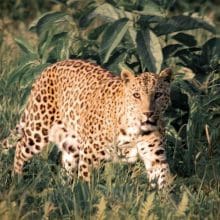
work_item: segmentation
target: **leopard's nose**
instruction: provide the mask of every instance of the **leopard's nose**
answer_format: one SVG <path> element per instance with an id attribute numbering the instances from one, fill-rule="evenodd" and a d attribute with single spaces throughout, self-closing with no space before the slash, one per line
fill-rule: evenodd
<path id="1" fill-rule="evenodd" d="M 149 118 L 153 115 L 153 112 L 151 111 L 150 112 L 146 112 L 143 114 Z"/>
<path id="2" fill-rule="evenodd" d="M 145 112 L 144 114 L 146 118 L 145 117 L 144 123 L 153 124 L 151 125 L 156 125 L 159 118 L 157 115 L 155 115 L 153 111 L 148 111 L 150 112 Z"/>

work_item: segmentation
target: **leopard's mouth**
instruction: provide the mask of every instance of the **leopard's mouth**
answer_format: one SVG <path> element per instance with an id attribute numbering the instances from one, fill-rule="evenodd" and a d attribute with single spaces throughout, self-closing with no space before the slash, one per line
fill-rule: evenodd
<path id="1" fill-rule="evenodd" d="M 144 132 L 152 131 L 156 130 L 157 126 L 157 120 L 151 119 L 147 119 L 147 120 L 141 123 L 141 131 Z"/>
<path id="2" fill-rule="evenodd" d="M 148 120 L 144 122 L 144 124 L 148 124 L 154 126 L 158 125 L 157 124 L 157 120 L 149 119 Z"/>

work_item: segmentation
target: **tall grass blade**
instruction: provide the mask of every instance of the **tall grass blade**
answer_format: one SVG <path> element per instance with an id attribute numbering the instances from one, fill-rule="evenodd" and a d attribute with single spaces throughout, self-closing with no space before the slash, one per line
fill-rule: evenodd
<path id="1" fill-rule="evenodd" d="M 146 201 L 142 204 L 142 206 L 139 211 L 139 215 L 140 219 L 144 219 L 142 220 L 148 219 L 148 218 L 150 215 L 150 211 L 154 206 L 153 202 L 155 197 L 155 193 L 154 192 L 152 193 L 148 196 Z"/>
<path id="2" fill-rule="evenodd" d="M 184 216 L 186 211 L 188 207 L 188 203 L 189 201 L 188 196 L 186 191 L 184 191 L 182 198 L 179 204 L 176 212 L 176 216 L 181 217 L 179 216 Z"/>
<path id="3" fill-rule="evenodd" d="M 99 202 L 97 206 L 96 204 L 97 210 L 97 211 L 96 215 L 94 219 L 98 220 L 102 220 L 105 219 L 105 211 L 107 202 L 104 197 L 105 196 L 101 197 L 100 201 Z"/>

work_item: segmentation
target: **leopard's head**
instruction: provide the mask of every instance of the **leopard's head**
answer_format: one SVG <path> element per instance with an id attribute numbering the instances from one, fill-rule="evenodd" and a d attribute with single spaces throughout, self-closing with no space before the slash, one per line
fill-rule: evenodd
<path id="1" fill-rule="evenodd" d="M 125 119 L 126 117 L 128 127 L 135 128 L 137 133 L 141 131 L 145 132 L 150 131 L 156 130 L 158 125 L 158 120 L 167 108 L 169 102 L 170 96 L 170 86 L 172 71 L 168 67 L 159 74 L 155 74 L 147 72 L 140 74 L 136 76 L 131 72 L 127 70 L 123 70 L 121 73 L 121 78 L 123 82 L 124 86 L 124 105 Z"/>

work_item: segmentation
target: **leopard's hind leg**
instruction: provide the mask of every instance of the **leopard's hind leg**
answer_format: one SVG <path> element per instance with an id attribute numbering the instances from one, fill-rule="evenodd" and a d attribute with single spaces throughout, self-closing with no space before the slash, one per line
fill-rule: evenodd
<path id="1" fill-rule="evenodd" d="M 38 116 L 39 113 L 36 114 L 32 113 L 28 115 L 27 116 L 27 112 L 25 112 L 21 120 L 20 124 L 21 134 L 21 138 L 17 141 L 14 162 L 14 172 L 20 174 L 21 174 L 23 169 L 24 163 L 30 159 L 36 154 L 40 153 L 43 149 L 45 145 L 47 145 L 49 141 L 48 138 L 48 132 L 49 128 L 48 125 L 48 121 L 42 120 L 40 120 L 40 116 L 39 120 L 35 120 Z"/>
<path id="2" fill-rule="evenodd" d="M 58 102 L 57 95 L 58 90 L 57 85 L 56 71 L 50 68 L 45 70 L 33 85 L 28 101 L 20 122 L 20 127 L 22 134 L 20 140 L 17 142 L 14 163 L 14 173 L 21 173 L 24 163 L 30 159 L 36 154 L 40 153 L 47 144 L 49 143 L 48 134 L 51 127 L 52 123 L 60 118 Z"/>
<path id="3" fill-rule="evenodd" d="M 43 103 L 39 105 L 34 98 L 27 106 L 22 116 L 20 121 L 19 126 L 21 137 L 17 142 L 15 155 L 14 162 L 14 172 L 21 174 L 23 167 L 24 163 L 32 158 L 35 154 L 39 154 L 43 149 L 49 142 L 48 134 L 52 123 L 58 116 L 57 112 L 54 107 L 49 103 Z"/>
<path id="4" fill-rule="evenodd" d="M 62 166 L 65 170 L 70 178 L 72 178 L 73 174 L 75 174 L 77 171 L 79 160 L 79 142 L 76 137 L 74 130 L 69 126 L 65 123 L 61 121 L 56 121 L 52 126 L 49 133 L 49 140 L 57 145 L 59 150 L 61 153 L 61 164 Z"/>

